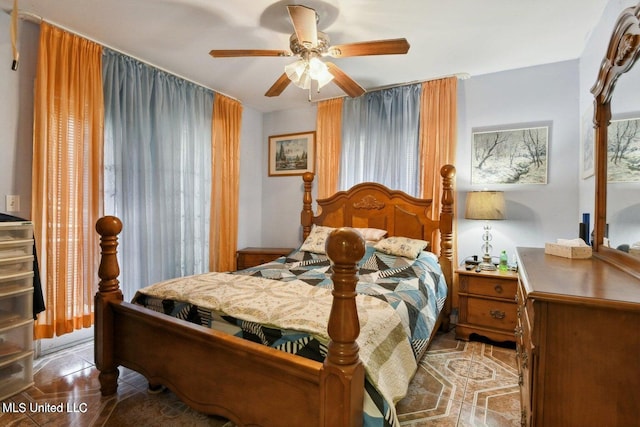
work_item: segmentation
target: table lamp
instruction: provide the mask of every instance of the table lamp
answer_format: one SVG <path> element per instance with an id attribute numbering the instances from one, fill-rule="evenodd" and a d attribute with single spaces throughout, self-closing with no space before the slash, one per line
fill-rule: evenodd
<path id="1" fill-rule="evenodd" d="M 482 191 L 473 191 L 467 193 L 465 215 L 465 219 L 481 220 L 485 220 L 482 250 L 483 251 L 482 262 L 477 266 L 482 270 L 497 270 L 492 261 L 491 253 L 492 249 L 490 242 L 492 238 L 490 232 L 491 229 L 490 220 L 504 220 L 505 204 L 504 195 L 502 191 L 490 191 L 484 190 Z"/>

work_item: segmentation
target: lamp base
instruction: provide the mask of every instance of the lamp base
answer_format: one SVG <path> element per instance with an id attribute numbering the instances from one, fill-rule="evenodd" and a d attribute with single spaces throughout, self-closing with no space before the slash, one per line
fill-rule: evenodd
<path id="1" fill-rule="evenodd" d="M 477 269 L 487 271 L 496 271 L 497 269 L 495 265 L 491 263 L 488 263 L 482 262 L 478 264 Z"/>
<path id="2" fill-rule="evenodd" d="M 497 270 L 497 268 L 491 261 L 491 255 L 489 254 L 484 254 L 483 257 L 482 262 L 478 263 L 477 269 L 482 270 L 489 271 L 493 271 Z"/>

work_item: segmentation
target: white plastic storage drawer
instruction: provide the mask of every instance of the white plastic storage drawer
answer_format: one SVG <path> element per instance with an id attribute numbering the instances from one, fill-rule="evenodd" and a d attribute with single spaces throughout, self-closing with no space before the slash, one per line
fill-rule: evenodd
<path id="1" fill-rule="evenodd" d="M 0 241 L 28 240 L 33 238 L 32 223 L 30 222 L 0 222 Z"/>
<path id="2" fill-rule="evenodd" d="M 0 278 L 10 275 L 32 271 L 33 271 L 33 262 L 34 258 L 32 254 L 28 256 L 14 257 L 10 258 L 0 259 Z"/>
<path id="3" fill-rule="evenodd" d="M 21 256 L 33 255 L 33 247 L 34 243 L 32 239 L 27 240 L 13 240 L 15 241 L 7 240 L 0 240 L 0 259 L 8 258 L 23 257 Z"/>
<path id="4" fill-rule="evenodd" d="M 0 328 L 14 325 L 23 321 L 34 318 L 32 309 L 33 301 L 33 288 L 29 289 L 21 289 L 8 292 L 0 292 Z"/>
<path id="5" fill-rule="evenodd" d="M 33 320 L 27 320 L 10 327 L 5 327 L 0 329 L 0 364 L 9 359 L 32 351 L 33 347 Z"/>
<path id="6" fill-rule="evenodd" d="M 32 371 L 33 359 L 33 353 L 32 351 L 20 356 L 4 359 L 0 363 L 0 400 L 3 400 L 24 390 L 33 385 L 33 375 Z"/>
<path id="7" fill-rule="evenodd" d="M 33 288 L 34 271 L 30 271 L 28 272 L 0 276 L 0 294 L 8 292 L 12 292 L 18 290 L 29 289 Z"/>

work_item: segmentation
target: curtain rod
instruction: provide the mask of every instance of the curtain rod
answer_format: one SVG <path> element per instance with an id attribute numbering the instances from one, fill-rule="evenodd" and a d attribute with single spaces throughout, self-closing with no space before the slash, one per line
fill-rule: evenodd
<path id="1" fill-rule="evenodd" d="M 55 22 L 46 19 L 31 12 L 23 11 L 18 11 L 18 17 L 27 21 L 39 24 L 43 21 L 53 25 L 66 31 L 86 39 L 114 51 L 132 58 L 154 68 L 194 84 L 208 89 L 241 103 L 237 98 L 197 82 L 171 71 L 165 69 L 161 67 L 120 50 L 73 30 Z M 3 9 L 7 13 L 11 15 L 12 11 Z"/>
<path id="2" fill-rule="evenodd" d="M 369 90 L 374 91 L 385 89 L 410 85 L 432 81 L 439 80 L 451 77 L 455 77 L 459 80 L 465 80 L 471 78 L 470 74 L 466 73 L 454 73 L 456 74 L 451 74 L 424 80 L 416 80 L 409 82 L 397 84 L 393 84 L 382 86 L 376 87 Z"/>
<path id="3" fill-rule="evenodd" d="M 456 73 L 454 74 L 446 75 L 439 77 L 423 80 L 418 80 L 397 84 L 393 84 L 375 87 L 368 90 L 366 92 L 371 92 L 398 87 L 401 87 L 409 85 L 431 81 L 438 80 L 450 77 L 455 77 L 459 80 L 466 80 L 470 78 L 470 74 L 466 73 Z M 312 99 L 311 102 L 319 102 L 334 99 L 340 98 L 347 97 L 347 95 L 343 95 L 341 96 L 322 98 Z"/>

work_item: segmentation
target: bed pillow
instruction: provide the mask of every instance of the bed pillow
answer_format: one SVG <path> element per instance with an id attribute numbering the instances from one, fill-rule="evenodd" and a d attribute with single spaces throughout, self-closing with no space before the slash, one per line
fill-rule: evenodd
<path id="1" fill-rule="evenodd" d="M 385 230 L 374 228 L 355 228 L 355 230 L 359 232 L 367 242 L 378 242 L 387 235 L 387 230 Z"/>
<path id="2" fill-rule="evenodd" d="M 414 239 L 404 237 L 388 237 L 390 238 L 383 239 L 374 245 L 375 250 L 391 255 L 399 256 L 412 259 L 416 259 L 422 250 L 426 249 L 430 243 L 424 240 Z"/>
<path id="3" fill-rule="evenodd" d="M 309 252 L 320 254 L 325 254 L 325 244 L 326 240 L 329 235 L 335 228 L 315 225 L 314 224 L 310 233 L 303 243 L 299 250 Z"/>

